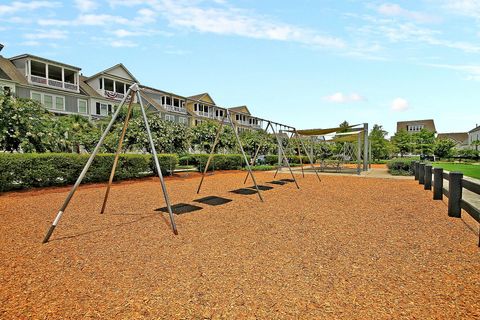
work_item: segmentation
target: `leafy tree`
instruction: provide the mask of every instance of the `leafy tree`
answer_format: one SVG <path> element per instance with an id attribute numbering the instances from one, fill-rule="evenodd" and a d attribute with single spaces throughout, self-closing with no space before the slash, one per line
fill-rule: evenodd
<path id="1" fill-rule="evenodd" d="M 349 124 L 346 120 L 344 121 L 343 122 L 339 124 L 340 129 L 341 128 L 338 132 L 339 133 L 347 132 L 349 128 Z"/>
<path id="2" fill-rule="evenodd" d="M 417 132 L 413 134 L 413 138 L 415 151 L 423 155 L 429 155 L 433 153 L 434 146 L 435 142 L 435 136 L 434 132 L 432 132 L 426 129 L 423 129 L 419 132 Z"/>
<path id="3" fill-rule="evenodd" d="M 53 125 L 53 121 L 49 112 L 37 102 L 27 99 L 16 99 L 10 96 L 0 95 L 0 148 L 7 151 L 44 152 L 49 150 L 49 144 L 56 140 L 55 134 L 51 130 Z"/>
<path id="4" fill-rule="evenodd" d="M 260 130 L 253 130 L 251 131 L 245 131 L 240 135 L 240 139 L 242 143 L 245 152 L 252 157 L 254 156 L 256 151 L 259 146 L 259 154 L 276 153 L 277 148 L 277 144 L 273 135 L 268 134 L 264 131 Z"/>
<path id="5" fill-rule="evenodd" d="M 478 147 L 480 146 L 480 140 L 475 140 L 471 142 L 471 145 L 474 146 L 476 151 L 478 151 Z"/>
<path id="6" fill-rule="evenodd" d="M 411 152 L 412 148 L 412 138 L 410 134 L 405 130 L 401 128 L 391 139 L 395 152 L 400 153 L 401 157 L 402 157 L 409 152 Z"/>
<path id="7" fill-rule="evenodd" d="M 204 152 L 210 152 L 214 142 L 218 129 L 220 125 L 218 122 L 210 121 L 205 121 L 191 129 L 192 133 L 192 147 Z M 222 131 L 220 135 L 218 143 L 216 147 L 216 151 L 222 150 L 225 151 L 231 151 L 236 150 L 236 139 L 232 128 L 228 124 L 224 124 Z"/>
<path id="8" fill-rule="evenodd" d="M 452 156 L 453 152 L 453 148 L 455 147 L 456 143 L 451 139 L 438 139 L 435 141 L 434 148 L 434 155 L 435 155 L 440 158 L 447 158 Z"/>
<path id="9" fill-rule="evenodd" d="M 372 129 L 370 133 L 369 138 L 371 143 L 371 147 L 372 157 L 375 160 L 384 159 L 388 158 L 389 152 L 389 141 L 385 138 L 388 133 L 387 131 L 383 130 L 383 126 L 375 124 Z"/>

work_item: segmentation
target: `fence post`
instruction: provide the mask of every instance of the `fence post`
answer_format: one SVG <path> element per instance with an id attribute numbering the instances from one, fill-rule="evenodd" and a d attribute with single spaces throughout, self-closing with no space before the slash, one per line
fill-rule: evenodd
<path id="1" fill-rule="evenodd" d="M 419 166 L 419 184 L 422 184 L 422 186 L 425 182 L 425 163 L 420 163 Z"/>
<path id="2" fill-rule="evenodd" d="M 432 166 L 431 164 L 427 164 L 425 167 L 424 180 L 424 190 L 431 190 L 432 188 Z"/>
<path id="3" fill-rule="evenodd" d="M 420 162 L 418 161 L 414 161 L 414 170 L 415 180 L 418 181 L 419 179 L 419 166 Z"/>
<path id="4" fill-rule="evenodd" d="M 461 216 L 461 210 L 462 188 L 462 183 L 463 173 L 459 172 L 449 172 L 449 185 L 448 208 L 448 216 L 460 218 Z"/>
<path id="5" fill-rule="evenodd" d="M 434 179 L 433 184 L 433 199 L 436 200 L 442 200 L 443 198 L 443 168 L 433 168 Z"/>

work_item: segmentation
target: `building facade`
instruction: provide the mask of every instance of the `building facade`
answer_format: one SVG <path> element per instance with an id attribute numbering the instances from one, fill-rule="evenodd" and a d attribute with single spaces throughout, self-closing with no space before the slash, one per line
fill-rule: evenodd
<path id="1" fill-rule="evenodd" d="M 28 98 L 38 101 L 48 110 L 59 115 L 77 114 L 93 119 L 105 117 L 114 112 L 115 108 L 125 96 L 130 86 L 138 81 L 135 77 L 124 65 L 120 63 L 97 73 L 89 77 L 83 75 L 79 67 L 29 54 L 24 54 L 10 58 L 0 57 L 0 93 L 8 94 L 20 98 Z M 227 122 L 225 109 L 217 106 L 211 96 L 207 93 L 187 97 L 146 86 L 142 86 L 142 101 L 149 112 L 159 113 L 162 119 L 190 126 L 195 126 L 207 120 L 222 121 Z M 239 131 L 261 129 L 261 121 L 253 116 L 246 106 L 230 108 L 232 119 L 237 126 Z M 135 96 L 133 103 L 139 103 Z"/>
<path id="2" fill-rule="evenodd" d="M 419 132 L 424 129 L 434 133 L 437 133 L 436 127 L 433 119 L 428 119 L 424 120 L 420 120 L 402 121 L 397 122 L 397 132 L 404 130 L 409 133 L 411 134 Z"/>

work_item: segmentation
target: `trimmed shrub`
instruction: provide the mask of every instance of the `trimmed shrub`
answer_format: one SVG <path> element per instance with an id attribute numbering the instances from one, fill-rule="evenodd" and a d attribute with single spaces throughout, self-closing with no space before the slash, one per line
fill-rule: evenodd
<path id="1" fill-rule="evenodd" d="M 244 164 L 243 156 L 239 154 L 214 154 L 211 162 L 209 166 L 209 170 L 237 170 L 241 169 Z M 195 154 L 191 156 L 195 159 L 195 164 L 199 170 L 199 171 L 203 171 L 209 156 L 208 154 Z"/>
<path id="2" fill-rule="evenodd" d="M 269 171 L 274 170 L 278 167 L 277 166 L 269 165 L 257 165 L 255 166 L 251 166 L 251 170 L 254 171 Z M 242 168 L 242 170 L 247 171 L 248 171 L 246 167 Z"/>
<path id="3" fill-rule="evenodd" d="M 37 187 L 59 186 L 73 184 L 81 172 L 90 155 L 46 153 L 42 154 L 30 153 L 28 154 L 0 154 L 0 192 L 18 189 L 23 189 Z M 119 180 L 151 176 L 155 174 L 154 165 L 151 155 L 131 154 L 120 155 L 115 176 L 115 180 Z M 114 154 L 100 154 L 95 158 L 86 175 L 83 182 L 101 182 L 108 181 L 113 163 L 114 159 Z M 158 156 L 163 175 L 174 169 L 178 162 L 177 155 L 163 154 Z"/>
<path id="4" fill-rule="evenodd" d="M 413 161 L 418 160 L 417 158 L 395 158 L 393 159 L 388 161 L 387 164 L 388 171 L 393 175 L 413 175 Z"/>
<path id="5" fill-rule="evenodd" d="M 266 155 L 265 158 L 265 163 L 268 165 L 277 165 L 278 163 L 278 155 Z M 300 164 L 300 156 L 292 155 L 288 156 L 287 157 L 287 158 L 290 164 Z M 310 163 L 308 156 L 301 156 L 303 164 L 307 164 Z"/>

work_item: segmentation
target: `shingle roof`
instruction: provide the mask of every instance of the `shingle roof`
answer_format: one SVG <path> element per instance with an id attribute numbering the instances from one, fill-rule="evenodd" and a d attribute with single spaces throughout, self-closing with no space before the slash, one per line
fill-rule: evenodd
<path id="1" fill-rule="evenodd" d="M 436 128 L 433 119 L 426 119 L 424 120 L 417 120 L 405 121 L 401 121 L 397 122 L 397 132 L 401 130 L 401 129 L 406 130 L 408 125 L 423 125 L 425 129 L 437 133 Z"/>
<path id="2" fill-rule="evenodd" d="M 251 115 L 251 113 L 248 108 L 248 107 L 244 105 L 245 106 L 241 106 L 233 107 L 229 108 L 229 110 L 238 112 L 245 114 L 245 113 L 249 115 Z M 246 112 L 242 111 L 245 109 L 246 109 Z"/>
<path id="3" fill-rule="evenodd" d="M 91 79 L 96 77 L 102 74 L 108 73 L 110 71 L 118 67 L 123 68 L 128 75 L 132 78 L 134 82 L 138 82 L 138 81 L 133 75 L 122 63 L 118 63 L 118 64 L 99 72 L 90 77 L 87 78 L 90 79 Z"/>
<path id="4" fill-rule="evenodd" d="M 2 56 L 0 56 L 0 70 L 3 70 L 2 75 L 7 76 L 3 78 L 9 80 L 22 84 L 28 84 L 27 80 L 26 79 L 10 60 L 5 58 Z M 2 76 L 1 74 L 0 77 Z"/>
<path id="5" fill-rule="evenodd" d="M 16 56 L 10 58 L 11 61 L 29 57 L 47 62 L 48 62 L 59 65 L 79 71 L 81 70 L 81 68 L 71 65 L 61 62 L 52 60 L 37 56 L 29 54 L 24 54 Z"/>
<path id="6" fill-rule="evenodd" d="M 468 133 L 466 132 L 463 132 L 459 133 L 439 133 L 437 137 L 439 139 L 451 139 L 459 143 L 465 143 L 468 139 Z"/>
<path id="7" fill-rule="evenodd" d="M 188 99 L 195 100 L 205 101 L 206 102 L 205 100 L 202 100 L 203 97 L 208 96 L 213 103 L 213 105 L 217 105 L 216 104 L 212 97 L 207 93 L 201 93 L 203 94 L 199 94 L 187 97 Z"/>
<path id="8" fill-rule="evenodd" d="M 471 133 L 475 131 L 480 130 L 480 126 L 476 126 L 476 127 L 469 131 L 469 133 Z"/>
<path id="9" fill-rule="evenodd" d="M 88 78 L 82 75 L 79 76 L 80 86 L 80 90 L 88 96 L 100 99 L 106 100 L 106 98 L 101 95 L 95 90 L 86 83 L 86 81 Z"/>

